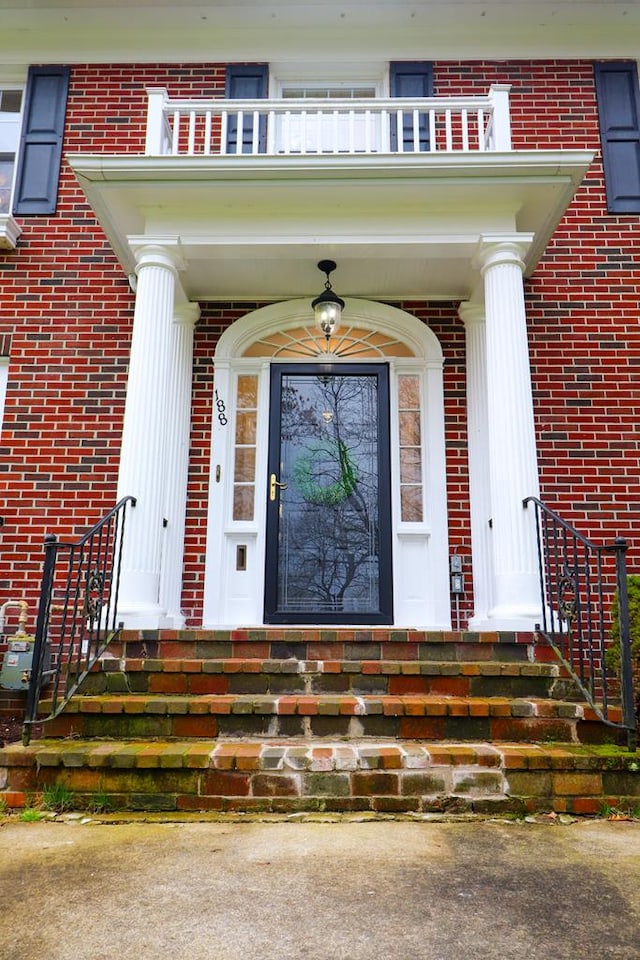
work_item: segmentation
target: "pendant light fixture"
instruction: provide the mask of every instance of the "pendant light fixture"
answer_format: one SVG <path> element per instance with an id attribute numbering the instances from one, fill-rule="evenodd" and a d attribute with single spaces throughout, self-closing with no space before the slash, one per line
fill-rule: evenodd
<path id="1" fill-rule="evenodd" d="M 326 275 L 324 291 L 312 301 L 312 305 L 316 323 L 327 340 L 327 344 L 338 326 L 345 303 L 331 288 L 330 275 L 336 268 L 336 263 L 331 260 L 321 260 L 317 265 L 319 270 Z"/>

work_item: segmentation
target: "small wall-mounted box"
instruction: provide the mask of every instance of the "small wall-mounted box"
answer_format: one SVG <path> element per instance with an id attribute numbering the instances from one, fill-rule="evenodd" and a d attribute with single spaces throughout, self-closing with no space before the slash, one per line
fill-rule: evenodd
<path id="1" fill-rule="evenodd" d="M 33 658 L 35 637 L 25 634 L 21 634 L 8 641 L 8 647 L 4 655 L 2 667 L 0 674 L 0 688 L 8 690 L 28 690 Z"/>

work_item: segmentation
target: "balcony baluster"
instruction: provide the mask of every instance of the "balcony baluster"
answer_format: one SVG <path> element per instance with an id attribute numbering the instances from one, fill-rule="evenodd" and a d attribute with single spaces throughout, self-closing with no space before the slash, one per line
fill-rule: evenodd
<path id="1" fill-rule="evenodd" d="M 337 100 L 171 100 L 163 88 L 149 88 L 146 155 L 200 156 L 259 155 L 369 155 L 387 153 L 481 152 L 511 150 L 509 94 L 507 85 L 494 85 L 485 97 L 397 98 Z"/>

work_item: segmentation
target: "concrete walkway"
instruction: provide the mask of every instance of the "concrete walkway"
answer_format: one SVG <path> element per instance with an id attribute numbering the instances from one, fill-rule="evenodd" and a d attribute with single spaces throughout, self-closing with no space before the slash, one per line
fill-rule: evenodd
<path id="1" fill-rule="evenodd" d="M 9 960 L 266 960 L 577 960 L 637 960 L 640 956 L 640 823 L 587 821 L 567 825 L 499 822 L 247 822 L 98 824 L 79 821 L 29 824 L 12 821 L 0 825 L 0 959 Z"/>

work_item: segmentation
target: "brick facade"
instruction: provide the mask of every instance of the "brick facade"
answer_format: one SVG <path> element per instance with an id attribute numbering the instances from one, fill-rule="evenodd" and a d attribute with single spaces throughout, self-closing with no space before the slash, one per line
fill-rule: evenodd
<path id="1" fill-rule="evenodd" d="M 640 267 L 633 254 L 640 240 L 640 217 L 609 215 L 606 209 L 592 63 L 584 61 L 435 63 L 435 95 L 481 95 L 494 83 L 510 83 L 513 149 L 589 149 L 597 156 L 526 289 L 542 498 L 588 535 L 600 540 L 623 534 L 631 538 L 631 568 L 635 563 L 633 535 L 640 514 L 639 443 L 636 424 L 640 395 L 638 378 Z M 10 350 L 9 382 L 0 450 L 0 512 L 6 523 L 0 530 L 0 598 L 25 597 L 30 603 L 32 629 L 44 535 L 53 531 L 63 538 L 77 536 L 114 504 L 134 297 L 68 166 L 64 162 L 56 216 L 20 218 L 23 231 L 16 251 L 0 255 L 0 344 Z M 146 86 L 166 86 L 171 96 L 207 97 L 224 95 L 224 65 L 73 66 L 63 153 L 143 153 L 146 117 Z M 194 388 L 183 604 L 190 626 L 201 622 L 212 395 L 212 358 L 217 337 L 227 325 L 257 304 L 203 304 L 195 340 Z M 430 324 L 444 349 L 447 473 L 451 547 L 470 555 L 465 416 L 465 337 L 456 304 L 398 303 Z M 472 612 L 470 577 L 462 608 L 463 620 Z"/>

